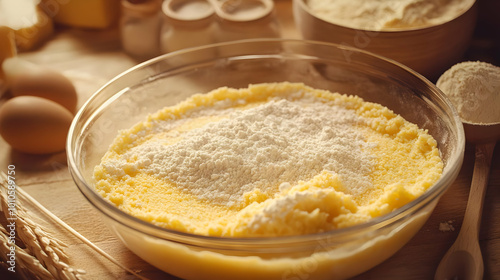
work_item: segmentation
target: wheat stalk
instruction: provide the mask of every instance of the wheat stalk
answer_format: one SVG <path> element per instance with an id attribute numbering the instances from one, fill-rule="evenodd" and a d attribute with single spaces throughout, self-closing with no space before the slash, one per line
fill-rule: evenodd
<path id="1" fill-rule="evenodd" d="M 16 190 L 19 197 L 30 204 L 38 210 L 43 213 L 54 222 L 68 231 L 88 246 L 116 265 L 133 275 L 140 279 L 145 280 L 149 279 L 139 275 L 135 272 L 129 269 L 125 266 L 120 263 L 115 259 L 90 241 L 59 218 L 47 209 L 22 189 L 16 186 Z M 78 280 L 81 274 L 86 272 L 82 270 L 75 270 L 71 268 L 66 269 L 68 270 L 63 270 L 63 274 L 70 272 L 69 277 L 78 276 L 75 278 L 68 278 Z M 7 179 L 7 175 L 2 170 L 0 178 L 2 179 L 0 184 L 4 189 L 8 189 L 5 182 Z M 67 255 L 62 254 L 58 257 L 64 256 L 67 260 Z M 62 266 L 67 265 L 63 262 L 59 262 Z M 58 242 L 63 243 L 59 241 L 53 241 Z M 68 279 L 67 277 L 62 279 Z"/>
<path id="2" fill-rule="evenodd" d="M 5 217 L 6 223 L 1 225 L 0 230 L 0 250 L 2 253 L 0 259 L 7 263 L 7 255 L 11 250 L 12 245 L 15 249 L 15 263 L 20 276 L 29 279 L 53 279 L 68 280 L 81 279 L 81 275 L 86 272 L 82 270 L 75 270 L 68 265 L 68 256 L 63 252 L 66 245 L 31 220 L 27 211 L 19 200 L 9 201 L 5 192 L 8 188 L 4 177 L 1 181 L 2 189 L 0 192 L 0 210 Z M 7 230 L 8 225 L 15 225 L 15 240 L 23 242 L 24 248 L 13 242 L 8 236 L 12 237 Z"/>
<path id="3" fill-rule="evenodd" d="M 17 273 L 24 279 L 32 279 L 36 278 L 44 280 L 46 279 L 48 280 L 53 279 L 52 275 L 38 260 L 28 253 L 23 249 L 17 245 L 14 245 L 16 254 L 16 265 L 20 266 Z M 0 252 L 1 254 L 0 259 L 3 263 L 4 268 L 7 270 L 8 266 L 6 262 L 9 260 L 5 257 L 11 252 L 11 244 L 9 244 L 8 234 L 6 229 L 0 224 Z"/>

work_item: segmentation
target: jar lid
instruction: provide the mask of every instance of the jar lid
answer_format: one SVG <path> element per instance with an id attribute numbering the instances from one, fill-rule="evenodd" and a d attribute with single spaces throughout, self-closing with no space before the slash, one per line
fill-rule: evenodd
<path id="1" fill-rule="evenodd" d="M 136 16 L 145 16 L 158 13 L 160 11 L 162 3 L 162 0 L 122 0 L 122 8 L 129 14 L 133 14 Z"/>
<path id="2" fill-rule="evenodd" d="M 258 20 L 267 16 L 273 11 L 274 7 L 274 2 L 271 0 L 225 0 L 219 4 L 218 12 L 218 16 L 226 20 L 237 22 L 245 22 Z"/>
<path id="3" fill-rule="evenodd" d="M 205 0 L 166 0 L 163 4 L 162 9 L 165 15 L 173 20 L 191 22 L 198 21 L 206 19 L 210 17 L 214 14 L 214 9 L 211 3 Z"/>

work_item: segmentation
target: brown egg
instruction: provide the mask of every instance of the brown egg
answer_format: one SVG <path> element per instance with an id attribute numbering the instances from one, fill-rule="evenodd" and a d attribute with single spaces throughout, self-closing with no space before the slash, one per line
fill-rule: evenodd
<path id="1" fill-rule="evenodd" d="M 45 154 L 63 151 L 65 147 L 66 138 L 73 116 L 67 109 L 56 103 L 47 99 L 33 96 L 22 96 L 12 98 L 0 107 L 0 134 L 3 138 L 12 148 L 21 152 L 35 154 Z"/>
<path id="2" fill-rule="evenodd" d="M 74 114 L 77 106 L 77 92 L 72 82 L 67 77 L 56 71 L 24 61 L 18 58 L 11 58 L 4 61 L 3 67 L 9 86 L 11 92 L 13 96 L 35 96 L 45 98 L 53 101 L 61 105 Z"/>

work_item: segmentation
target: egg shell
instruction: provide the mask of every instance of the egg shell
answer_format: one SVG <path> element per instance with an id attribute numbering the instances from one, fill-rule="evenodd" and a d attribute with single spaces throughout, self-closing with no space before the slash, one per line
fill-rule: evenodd
<path id="1" fill-rule="evenodd" d="M 33 154 L 45 154 L 63 151 L 65 148 L 67 134 L 73 118 L 73 114 L 61 105 L 47 99 L 33 96 L 22 96 L 12 98 L 0 107 L 0 134 L 3 138 L 12 148 L 21 152 Z"/>
<path id="2" fill-rule="evenodd" d="M 61 105 L 73 113 L 76 111 L 77 103 L 77 92 L 72 82 L 66 77 L 60 73 L 49 69 L 41 69 L 28 69 L 22 73 L 20 73 L 14 77 L 10 83 L 10 91 L 13 96 L 35 96 L 45 98 L 53 101 Z"/>

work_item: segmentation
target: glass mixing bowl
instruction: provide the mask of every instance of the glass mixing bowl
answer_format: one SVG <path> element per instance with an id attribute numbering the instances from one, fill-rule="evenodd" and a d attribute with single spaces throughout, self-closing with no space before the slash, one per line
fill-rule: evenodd
<path id="1" fill-rule="evenodd" d="M 115 234 L 132 252 L 163 271 L 185 279 L 330 279 L 345 279 L 364 272 L 390 257 L 415 235 L 431 214 L 439 199 L 456 177 L 462 164 L 465 142 L 463 128 L 456 112 L 440 90 L 427 80 L 412 70 L 398 63 L 364 51 L 333 44 L 293 40 L 266 39 L 231 42 L 170 53 L 145 62 L 119 75 L 96 92 L 77 113 L 69 132 L 67 144 L 68 164 L 76 185 L 91 204 L 101 212 Z M 425 194 L 391 213 L 353 227 L 321 233 L 298 236 L 263 238 L 229 238 L 201 236 L 161 228 L 124 213 L 95 192 L 93 186 L 93 169 L 98 164 L 119 130 L 128 128 L 165 106 L 171 106 L 196 93 L 204 93 L 222 86 L 241 88 L 257 82 L 301 82 L 315 88 L 359 96 L 368 101 L 380 103 L 428 131 L 437 141 L 445 165 L 442 177 Z"/>

